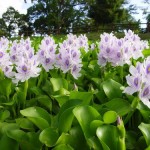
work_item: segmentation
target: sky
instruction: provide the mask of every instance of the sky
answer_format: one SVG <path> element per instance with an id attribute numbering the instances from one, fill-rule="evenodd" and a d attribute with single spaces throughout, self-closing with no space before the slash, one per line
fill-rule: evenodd
<path id="1" fill-rule="evenodd" d="M 8 7 L 11 6 L 15 8 L 15 9 L 19 11 L 19 13 L 26 14 L 27 12 L 27 8 L 29 8 L 32 4 L 31 5 L 31 0 L 27 0 L 27 3 L 24 2 L 24 0 L 0 0 L 0 18 L 1 18 L 3 13 L 6 12 Z M 141 19 L 139 20 L 143 23 L 146 23 L 145 16 L 143 16 L 141 10 L 140 12 L 140 8 L 145 7 L 149 6 L 148 5 L 147 3 L 147 5 L 143 3 L 143 0 L 128 0 L 130 4 L 135 4 L 137 5 L 139 14 L 134 15 L 135 19 L 137 20 Z M 149 14 L 150 12 L 150 6 L 149 8 Z"/>
<path id="2" fill-rule="evenodd" d="M 142 23 L 146 23 L 145 16 L 144 14 L 143 16 L 141 9 L 146 8 L 147 12 L 150 13 L 150 5 L 147 4 L 143 2 L 145 0 L 129 0 L 131 5 L 132 4 L 133 4 L 137 6 L 138 10 L 137 10 L 139 14 L 132 15 L 134 16 L 136 20 L 139 20 L 140 19 Z"/>
<path id="3" fill-rule="evenodd" d="M 11 6 L 15 8 L 15 9 L 19 11 L 19 13 L 26 14 L 27 12 L 27 7 L 28 9 L 30 5 L 31 7 L 31 0 L 27 0 L 27 3 L 24 2 L 24 0 L 0 0 L 0 18 L 1 18 L 3 13 L 7 11 L 7 8 Z"/>

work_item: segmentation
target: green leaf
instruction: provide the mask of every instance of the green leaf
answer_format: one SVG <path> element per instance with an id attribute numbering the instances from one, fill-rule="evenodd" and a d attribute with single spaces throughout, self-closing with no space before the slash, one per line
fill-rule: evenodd
<path id="1" fill-rule="evenodd" d="M 145 139 L 142 135 L 138 140 L 134 146 L 135 146 L 135 149 L 140 150 L 145 150 L 147 146 Z M 136 138 L 136 140 L 137 140 L 137 139 Z"/>
<path id="2" fill-rule="evenodd" d="M 19 147 L 20 145 L 20 149 L 23 150 L 41 150 L 42 149 L 42 145 L 43 145 L 39 140 L 39 133 L 31 132 L 27 132 L 26 134 L 28 138 L 29 139 L 25 141 L 21 141 Z"/>
<path id="3" fill-rule="evenodd" d="M 60 107 L 63 107 L 61 106 L 69 100 L 69 96 L 65 95 L 53 95 L 53 96 L 56 100 L 58 103 Z"/>
<path id="4" fill-rule="evenodd" d="M 81 104 L 81 100 L 75 99 L 70 99 L 72 100 L 68 100 L 65 104 L 64 103 L 60 109 L 58 116 L 58 127 L 60 132 L 67 132 L 70 128 L 71 127 L 74 116 L 72 112 L 75 107 L 76 106 L 80 104 Z"/>
<path id="5" fill-rule="evenodd" d="M 55 150 L 74 150 L 70 145 L 66 144 L 61 144 L 59 145 L 52 149 Z"/>
<path id="6" fill-rule="evenodd" d="M 10 130 L 6 132 L 6 133 L 8 137 L 13 139 L 19 142 L 28 140 L 28 137 L 24 131 L 17 129 L 15 130 Z"/>
<path id="7" fill-rule="evenodd" d="M 131 130 L 132 131 L 127 131 L 126 134 L 126 148 L 129 149 L 135 149 L 135 148 L 137 144 L 136 145 L 137 139 L 137 133 Z"/>
<path id="8" fill-rule="evenodd" d="M 31 87 L 30 90 L 31 92 L 37 95 L 43 95 L 45 93 L 40 89 L 42 88 L 37 87 L 33 86 L 35 87 Z"/>
<path id="9" fill-rule="evenodd" d="M 11 93 L 12 82 L 11 79 L 6 78 L 1 80 L 0 81 L 1 85 L 0 83 L 0 92 L 1 94 L 7 96 L 5 97 L 9 98 L 9 96 Z"/>
<path id="10" fill-rule="evenodd" d="M 87 139 L 88 147 L 89 145 L 90 149 L 98 150 L 102 150 L 103 149 L 101 144 L 97 137 L 95 136 L 92 137 Z"/>
<path id="11" fill-rule="evenodd" d="M 77 126 L 72 127 L 69 131 L 71 137 L 67 140 L 67 144 L 68 142 L 73 148 L 78 150 L 79 149 L 82 147 L 82 150 L 88 150 L 89 148 L 86 141 L 82 130 L 80 126 L 79 125 L 75 125 Z"/>
<path id="12" fill-rule="evenodd" d="M 50 127 L 48 126 L 52 123 L 51 122 L 50 114 L 42 108 L 38 107 L 30 107 L 28 108 L 27 108 L 23 110 L 20 111 L 22 115 L 28 117 L 28 119 L 32 122 L 38 127 L 43 130 L 44 129 L 48 127 Z"/>
<path id="13" fill-rule="evenodd" d="M 7 110 L 5 110 L 5 111 L 0 113 L 0 121 L 3 121 L 1 122 L 5 121 L 5 119 L 9 118 L 10 114 L 11 113 Z"/>
<path id="14" fill-rule="evenodd" d="M 118 131 L 116 127 L 111 125 L 103 125 L 99 127 L 98 126 L 96 133 L 96 134 L 100 141 L 104 149 L 109 150 L 109 149 L 112 150 L 117 150 L 118 142 L 119 134 L 118 136 Z"/>
<path id="15" fill-rule="evenodd" d="M 144 103 L 140 101 L 138 104 L 137 110 L 138 109 L 139 110 L 141 114 L 144 119 L 145 122 L 149 122 L 150 111 L 148 110 L 150 110 L 147 106 L 143 104 Z"/>
<path id="16" fill-rule="evenodd" d="M 52 84 L 53 88 L 53 91 L 57 91 L 61 89 L 61 88 L 68 89 L 68 84 L 67 80 L 66 80 L 62 78 L 51 78 L 50 80 Z"/>
<path id="17" fill-rule="evenodd" d="M 62 133 L 59 137 L 56 143 L 56 145 L 65 144 L 69 144 L 70 146 L 73 142 L 77 142 L 75 141 L 73 141 L 73 136 L 67 133 Z"/>
<path id="18" fill-rule="evenodd" d="M 65 103 L 63 104 L 59 111 L 58 118 L 59 120 L 59 118 L 63 113 L 64 112 L 68 109 L 70 108 L 74 108 L 76 106 L 81 104 L 81 100 L 77 99 L 72 99 L 70 100 L 69 100 Z"/>
<path id="19" fill-rule="evenodd" d="M 52 102 L 50 98 L 46 95 L 41 95 L 37 97 L 38 102 L 43 106 L 47 108 L 49 108 L 47 109 L 51 111 L 52 109 Z"/>
<path id="20" fill-rule="evenodd" d="M 104 124 L 104 122 L 100 120 L 94 120 L 90 123 L 90 127 L 93 132 L 93 134 L 96 133 L 97 128 L 102 125 Z"/>
<path id="21" fill-rule="evenodd" d="M 39 138 L 39 140 L 48 147 L 50 147 L 54 146 L 59 136 L 57 132 L 55 132 L 57 131 L 52 128 L 50 127 L 45 129 L 40 133 Z"/>
<path id="22" fill-rule="evenodd" d="M 105 106 L 111 110 L 115 111 L 119 116 L 123 116 L 127 114 L 128 112 L 132 111 L 132 107 L 131 107 L 130 103 L 127 103 L 129 102 L 125 100 L 120 98 L 117 98 L 113 99 L 103 105 Z"/>
<path id="23" fill-rule="evenodd" d="M 150 146 L 149 146 L 144 150 L 150 150 Z"/>
<path id="24" fill-rule="evenodd" d="M 45 80 L 45 84 L 43 85 L 41 89 L 45 92 L 50 96 L 51 96 L 52 90 L 52 86 L 50 81 L 48 80 L 43 79 Z"/>
<path id="25" fill-rule="evenodd" d="M 49 127 L 50 126 L 48 122 L 44 119 L 42 118 L 32 117 L 28 117 L 28 119 L 36 125 L 39 129 L 44 130 L 44 129 Z"/>
<path id="26" fill-rule="evenodd" d="M 148 147 L 150 144 L 150 124 L 141 123 L 138 127 L 141 131 L 144 137 Z"/>
<path id="27" fill-rule="evenodd" d="M 148 49 L 143 50 L 142 52 L 145 57 L 150 56 L 150 50 Z"/>
<path id="28" fill-rule="evenodd" d="M 20 112 L 23 116 L 35 118 L 42 118 L 46 120 L 49 124 L 51 124 L 51 120 L 50 115 L 47 111 L 40 107 L 34 106 L 36 107 L 30 107 L 20 111 Z"/>
<path id="29" fill-rule="evenodd" d="M 99 117 L 100 115 L 97 111 L 97 110 L 90 106 L 77 106 L 79 107 L 75 107 L 73 110 L 73 112 L 79 123 L 83 131 L 86 138 L 91 138 L 89 137 L 93 136 L 92 129 L 91 131 L 89 124 L 90 126 L 91 121 L 92 121 Z"/>
<path id="30" fill-rule="evenodd" d="M 5 134 L 7 131 L 11 130 L 15 130 L 20 128 L 19 127 L 16 123 L 9 123 L 3 122 L 5 123 L 0 123 L 0 129 L 3 131 L 1 132 Z"/>
<path id="31" fill-rule="evenodd" d="M 11 147 L 11 150 L 18 150 L 19 149 L 19 145 L 18 142 L 17 142 L 14 140 L 10 138 L 6 135 L 3 135 L 1 139 L 0 140 L 0 149 L 3 150 L 10 150 Z"/>
<path id="32" fill-rule="evenodd" d="M 117 116 L 117 113 L 114 111 L 108 111 L 104 113 L 103 118 L 104 122 L 109 124 L 112 123 L 116 122 L 118 114 Z"/>
<path id="33" fill-rule="evenodd" d="M 72 91 L 71 93 L 70 91 L 70 95 L 69 99 L 77 99 L 82 100 L 82 103 L 85 104 L 89 104 L 93 97 L 93 94 L 90 92 L 82 92 L 76 91 Z"/>
<path id="34" fill-rule="evenodd" d="M 122 96 L 122 90 L 120 89 L 122 85 L 119 83 L 111 79 L 107 79 L 109 80 L 104 81 L 102 84 L 103 89 L 105 93 L 109 99 L 117 98 L 121 98 Z"/>
<path id="35" fill-rule="evenodd" d="M 20 128 L 28 130 L 34 130 L 34 125 L 33 124 L 29 119 L 25 118 L 18 118 L 17 117 L 16 122 L 19 126 Z"/>
<path id="36" fill-rule="evenodd" d="M 60 132 L 68 132 L 70 130 L 74 116 L 72 112 L 72 111 L 74 107 L 73 107 L 71 108 L 70 108 L 64 111 L 60 116 L 58 122 L 58 128 Z"/>

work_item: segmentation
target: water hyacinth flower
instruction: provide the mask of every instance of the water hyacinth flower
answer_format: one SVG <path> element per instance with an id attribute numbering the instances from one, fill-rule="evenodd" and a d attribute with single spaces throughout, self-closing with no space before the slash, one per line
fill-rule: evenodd
<path id="1" fill-rule="evenodd" d="M 0 40 L 0 50 L 5 51 L 8 49 L 9 45 L 9 40 L 5 37 L 1 37 Z"/>
<path id="2" fill-rule="evenodd" d="M 13 67 L 5 67 L 5 68 L 4 72 L 8 73 L 12 69 L 14 68 L 15 72 L 13 74 L 12 80 L 14 83 L 18 83 L 19 81 L 23 82 L 27 80 L 32 77 L 36 77 L 40 74 L 41 68 L 39 66 L 39 62 L 36 55 L 34 53 L 34 49 L 32 48 L 30 39 L 29 38 L 25 40 L 22 39 L 20 42 L 16 41 L 13 42 L 9 52 L 10 62 L 11 62 Z"/>
<path id="3" fill-rule="evenodd" d="M 78 38 L 79 49 L 80 48 L 85 48 L 83 49 L 87 52 L 89 48 L 88 43 L 88 39 L 86 35 L 82 35 L 82 33 Z"/>
<path id="4" fill-rule="evenodd" d="M 23 82 L 27 80 L 32 77 L 37 77 L 40 73 L 41 70 L 38 66 L 39 64 L 35 56 L 34 58 L 30 59 L 26 60 L 28 59 L 23 58 L 17 63 L 16 70 L 17 72 L 15 74 L 15 79 L 13 81 L 16 83 L 20 82 L 19 81 Z"/>
<path id="5" fill-rule="evenodd" d="M 99 50 L 98 57 L 98 63 L 100 66 L 104 66 L 108 63 L 111 63 L 112 66 L 122 66 L 125 64 L 131 64 L 131 58 L 135 59 L 136 60 L 141 57 L 143 57 L 142 50 L 146 48 L 148 48 L 148 42 L 147 42 L 140 40 L 139 36 L 135 34 L 130 30 L 126 31 L 125 30 L 125 34 L 124 38 L 119 39 L 111 33 L 110 34 L 106 33 L 105 33 L 100 36 L 101 38 L 101 40 L 99 46 L 100 52 Z"/>
<path id="6" fill-rule="evenodd" d="M 71 34 L 67 37 L 72 39 L 67 39 L 62 42 L 64 43 L 61 43 L 58 50 L 59 50 L 59 53 L 57 55 L 55 67 L 58 68 L 64 72 L 62 73 L 65 73 L 70 72 L 75 79 L 76 79 L 81 76 L 80 72 L 81 70 L 82 64 L 80 48 L 78 46 L 76 35 L 75 37 Z"/>
<path id="7" fill-rule="evenodd" d="M 40 46 L 39 47 L 39 51 L 37 53 L 38 61 L 39 59 L 40 63 L 44 69 L 48 72 L 49 70 L 53 69 L 55 64 L 56 58 L 56 51 L 57 45 L 52 37 L 46 36 L 48 37 L 44 37 L 44 38 L 41 42 Z"/>
<path id="8" fill-rule="evenodd" d="M 95 42 L 94 44 L 93 42 L 90 46 L 90 49 L 93 50 L 96 48 Z"/>
<path id="9" fill-rule="evenodd" d="M 138 93 L 138 96 L 142 102 L 150 108 L 150 79 L 149 81 L 150 77 L 150 56 L 148 57 L 147 57 L 145 61 L 143 63 L 139 63 L 139 61 L 136 66 L 137 67 L 131 66 L 130 65 L 129 73 L 130 71 L 130 75 L 127 75 L 126 78 L 128 86 L 125 88 L 123 92 L 128 94 L 131 95 L 134 93 Z"/>
<path id="10" fill-rule="evenodd" d="M 3 37 L 1 38 L 0 39 L 0 69 L 4 72 L 5 76 L 9 77 L 7 78 L 12 78 L 14 76 L 14 72 L 12 71 L 13 69 L 13 65 L 10 59 L 9 53 L 8 48 L 9 50 L 9 40 L 7 38 Z"/>

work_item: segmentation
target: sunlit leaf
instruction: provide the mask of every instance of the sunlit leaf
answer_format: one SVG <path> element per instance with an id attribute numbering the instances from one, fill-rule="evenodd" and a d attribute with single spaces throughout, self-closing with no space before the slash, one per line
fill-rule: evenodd
<path id="1" fill-rule="evenodd" d="M 92 136 L 93 136 L 92 129 L 91 131 L 89 124 L 90 126 L 91 121 L 92 121 L 99 117 L 100 115 L 97 110 L 90 106 L 77 106 L 79 107 L 75 107 L 73 110 L 73 112 L 79 123 L 84 133 L 86 138 L 88 138 Z"/>
<path id="2" fill-rule="evenodd" d="M 70 93 L 70 97 L 68 98 L 73 99 L 77 99 L 82 100 L 82 103 L 85 104 L 89 104 L 93 97 L 93 94 L 90 92 L 81 92 L 77 91 L 73 91 L 71 92 Z"/>
<path id="3" fill-rule="evenodd" d="M 119 134 L 118 136 L 118 131 L 116 127 L 111 125 L 103 125 L 99 127 L 98 128 L 96 132 L 96 134 L 100 141 L 104 149 L 109 150 L 109 149 L 112 150 L 117 150 L 118 142 Z"/>
<path id="4" fill-rule="evenodd" d="M 143 135 L 148 146 L 150 145 L 150 124 L 141 123 L 138 127 L 141 131 Z"/>
<path id="5" fill-rule="evenodd" d="M 129 102 L 125 100 L 120 98 L 117 98 L 113 99 L 103 105 L 105 106 L 111 110 L 115 111 L 119 116 L 123 116 L 132 110 L 132 108 L 130 104 L 131 103 L 127 103 Z"/>
<path id="6" fill-rule="evenodd" d="M 61 78 L 51 78 L 50 80 L 52 84 L 54 92 L 55 91 L 57 91 L 61 89 L 61 88 L 68 89 L 68 83 L 65 79 Z"/>
<path id="7" fill-rule="evenodd" d="M 45 110 L 43 108 L 39 107 L 35 106 L 37 107 L 30 107 L 20 111 L 20 112 L 23 116 L 35 118 L 42 118 L 45 119 L 50 125 L 51 121 L 50 114 Z"/>
<path id="8" fill-rule="evenodd" d="M 48 128 L 47 128 L 41 132 L 39 136 L 39 140 L 48 147 L 50 147 L 54 146 L 59 136 L 57 132 L 55 132 L 57 131 L 50 127 Z"/>
<path id="9" fill-rule="evenodd" d="M 28 140 L 28 136 L 27 135 L 24 131 L 17 129 L 15 130 L 10 130 L 6 132 L 6 133 L 8 137 L 20 142 L 23 141 L 24 141 Z"/>
<path id="10" fill-rule="evenodd" d="M 111 79 L 107 79 L 109 80 L 104 81 L 102 84 L 103 89 L 105 93 L 109 99 L 117 98 L 121 98 L 122 96 L 122 90 L 120 89 L 122 85 L 119 83 Z"/>
<path id="11" fill-rule="evenodd" d="M 118 116 L 116 112 L 114 111 L 109 111 L 105 112 L 105 114 L 103 115 L 103 119 L 105 123 L 113 123 L 117 120 L 117 116 Z"/>
<path id="12" fill-rule="evenodd" d="M 72 112 L 73 108 L 70 108 L 66 110 L 60 115 L 58 122 L 58 128 L 60 132 L 65 132 L 69 131 L 69 130 L 71 127 L 74 116 Z"/>
<path id="13" fill-rule="evenodd" d="M 52 149 L 55 150 L 74 150 L 70 145 L 66 144 L 61 144 L 59 145 Z"/>
<path id="14" fill-rule="evenodd" d="M 16 122 L 19 126 L 20 128 L 28 130 L 34 130 L 34 125 L 33 124 L 29 119 L 25 118 L 18 118 L 17 117 Z"/>

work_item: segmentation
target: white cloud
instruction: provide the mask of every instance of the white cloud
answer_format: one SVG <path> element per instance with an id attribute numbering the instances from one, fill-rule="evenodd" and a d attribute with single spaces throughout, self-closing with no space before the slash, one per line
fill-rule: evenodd
<path id="1" fill-rule="evenodd" d="M 31 2 L 32 1 L 28 0 L 26 4 L 24 1 L 25 0 L 0 0 L 0 18 L 1 18 L 3 13 L 7 11 L 7 7 L 8 9 L 11 5 L 14 9 L 15 7 L 15 10 L 19 11 L 19 13 L 21 13 L 26 14 L 27 12 L 27 8 L 31 6 Z"/>

